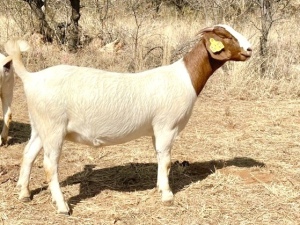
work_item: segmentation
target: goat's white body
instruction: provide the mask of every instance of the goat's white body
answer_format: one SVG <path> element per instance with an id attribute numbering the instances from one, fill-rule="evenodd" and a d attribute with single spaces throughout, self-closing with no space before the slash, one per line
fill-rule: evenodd
<path id="1" fill-rule="evenodd" d="M 2 103 L 3 119 L 3 127 L 2 129 L 0 141 L 0 145 L 4 144 L 7 142 L 9 127 L 10 122 L 12 113 L 11 112 L 11 105 L 13 96 L 14 78 L 13 70 L 11 68 L 9 69 L 5 69 L 3 63 L 0 63 L 1 64 L 0 73 L 0 94 Z M 4 61 L 6 57 L 4 55 L 0 54 L 0 62 Z"/>
<path id="2" fill-rule="evenodd" d="M 191 114 L 192 108 L 196 99 L 196 94 L 182 60 L 172 64 L 136 74 L 122 74 L 87 68 L 63 65 L 52 67 L 36 73 L 29 73 L 24 82 L 25 92 L 27 97 L 29 110 L 33 124 L 38 131 L 42 139 L 44 135 L 49 135 L 49 126 L 56 126 L 65 128 L 61 135 L 66 135 L 66 139 L 72 141 L 94 146 L 102 146 L 123 143 L 144 136 L 153 136 L 155 130 L 164 129 L 176 129 L 180 131 L 184 128 Z"/>
<path id="3" fill-rule="evenodd" d="M 93 146 L 103 146 L 123 143 L 144 136 L 152 136 L 155 149 L 157 153 L 158 167 L 157 185 L 162 194 L 162 200 L 168 202 L 173 200 L 173 194 L 169 186 L 168 176 L 171 164 L 170 150 L 173 142 L 178 133 L 185 127 L 191 115 L 192 109 L 197 97 L 183 60 L 180 60 L 174 64 L 134 74 L 125 74 L 109 72 L 90 68 L 63 65 L 52 67 L 36 73 L 31 73 L 24 71 L 19 74 L 23 81 L 30 116 L 32 131 L 31 138 L 24 151 L 24 156 L 18 184 L 21 188 L 20 199 L 28 201 L 30 194 L 28 186 L 31 167 L 34 160 L 40 150 L 44 147 L 44 165 L 52 196 L 58 207 L 58 212 L 66 213 L 70 210 L 65 202 L 59 186 L 57 168 L 63 140 L 68 140 Z"/>

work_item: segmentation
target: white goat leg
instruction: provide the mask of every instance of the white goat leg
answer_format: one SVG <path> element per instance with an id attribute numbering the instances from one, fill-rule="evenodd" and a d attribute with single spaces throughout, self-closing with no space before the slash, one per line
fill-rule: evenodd
<path id="1" fill-rule="evenodd" d="M 12 93 L 11 95 L 3 96 L 2 97 L 2 104 L 3 114 L 4 118 L 2 131 L 1 134 L 0 145 L 6 144 L 7 142 L 8 134 L 10 123 L 12 119 L 11 107 L 12 97 Z"/>
<path id="2" fill-rule="evenodd" d="M 174 130 L 170 131 L 160 132 L 156 134 L 154 139 L 155 147 L 157 155 L 158 164 L 157 185 L 158 189 L 161 193 L 162 197 L 162 202 L 166 203 L 168 204 L 173 202 L 173 194 L 170 188 L 169 183 L 169 174 L 171 166 L 171 150 L 174 138 L 176 137 L 177 131 Z"/>
<path id="3" fill-rule="evenodd" d="M 24 151 L 22 164 L 21 166 L 19 179 L 16 186 L 20 188 L 19 199 L 25 202 L 30 201 L 29 180 L 32 167 L 32 165 L 37 155 L 40 151 L 42 147 L 42 143 L 41 140 L 33 126 L 32 125 L 31 137 L 27 145 L 26 146 Z"/>
<path id="4" fill-rule="evenodd" d="M 46 140 L 43 141 L 44 155 L 44 168 L 45 170 L 47 183 L 49 183 L 49 187 L 52 195 L 52 201 L 56 203 L 58 213 L 68 215 L 69 213 L 69 209 L 68 205 L 65 201 L 62 193 L 60 188 L 58 176 L 58 166 L 61 150 L 62 149 L 63 137 L 62 133 L 60 132 L 54 131 L 56 132 L 49 132 L 53 134 L 48 136 L 47 136 Z"/>
<path id="5" fill-rule="evenodd" d="M 49 187 L 52 195 L 52 201 L 56 204 L 57 208 L 57 212 L 61 214 L 65 214 L 68 215 L 69 213 L 69 209 L 68 205 L 65 201 L 59 185 L 58 176 L 58 167 L 59 155 L 57 155 L 55 151 L 47 150 L 45 150 L 44 159 L 44 167 L 46 172 L 47 182 L 49 183 Z"/>

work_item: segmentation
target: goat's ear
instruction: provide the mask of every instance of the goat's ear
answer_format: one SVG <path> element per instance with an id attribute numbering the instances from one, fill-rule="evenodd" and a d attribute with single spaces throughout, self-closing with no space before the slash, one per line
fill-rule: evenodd
<path id="1" fill-rule="evenodd" d="M 228 60 L 230 57 L 228 53 L 225 48 L 225 46 L 221 38 L 217 35 L 212 32 L 208 32 L 203 35 L 203 38 L 205 42 L 205 46 L 211 57 L 217 60 L 222 61 Z"/>

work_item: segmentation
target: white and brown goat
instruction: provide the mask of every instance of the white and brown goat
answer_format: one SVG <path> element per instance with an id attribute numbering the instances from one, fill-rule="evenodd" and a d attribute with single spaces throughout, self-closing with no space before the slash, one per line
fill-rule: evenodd
<path id="1" fill-rule="evenodd" d="M 168 176 L 171 164 L 171 148 L 175 138 L 185 127 L 191 115 L 194 104 L 209 77 L 227 61 L 246 61 L 251 55 L 251 47 L 247 39 L 227 25 L 217 25 L 202 30 L 200 39 L 197 45 L 181 59 L 170 65 L 161 67 L 138 73 L 116 73 L 90 68 L 65 65 L 54 66 L 35 73 L 28 72 L 23 65 L 18 43 L 11 41 L 7 43 L 5 47 L 7 52 L 12 59 L 16 74 L 22 79 L 27 100 L 32 130 L 31 137 L 25 149 L 18 185 L 21 189 L 19 199 L 26 201 L 30 200 L 29 179 L 32 165 L 37 155 L 43 147 L 44 151 L 44 166 L 52 197 L 57 206 L 58 212 L 65 214 L 69 213 L 69 208 L 63 197 L 58 180 L 58 164 L 64 139 L 71 141 L 97 147 L 119 144 L 144 136 L 152 136 L 153 142 L 157 155 L 158 164 L 157 185 L 162 195 L 162 202 L 173 202 L 173 194 L 169 186 Z"/>

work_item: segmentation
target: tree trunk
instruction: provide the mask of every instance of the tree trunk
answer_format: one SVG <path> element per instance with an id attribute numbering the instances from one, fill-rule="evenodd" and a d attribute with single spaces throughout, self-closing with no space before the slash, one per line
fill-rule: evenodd
<path id="1" fill-rule="evenodd" d="M 60 43 L 65 43 L 67 39 L 68 45 L 68 49 L 72 52 L 76 52 L 78 47 L 79 39 L 78 35 L 79 33 L 78 22 L 80 18 L 80 0 L 70 0 L 72 11 L 70 20 L 71 20 L 70 24 L 65 25 L 65 23 L 55 23 L 55 31 L 52 29 L 50 27 L 46 20 L 45 14 L 43 10 L 43 6 L 45 9 L 46 0 L 22 0 L 29 4 L 31 9 L 39 21 L 38 28 L 38 32 L 42 34 L 45 38 L 45 40 L 51 42 L 55 39 Z M 69 32 L 66 38 L 66 29 Z"/>
<path id="2" fill-rule="evenodd" d="M 271 4 L 269 0 L 260 0 L 261 14 L 261 23 L 262 27 L 261 28 L 260 47 L 260 54 L 262 58 L 261 69 L 261 75 L 264 76 L 266 71 L 267 65 L 267 59 L 268 51 L 267 46 L 268 36 L 270 29 L 272 25 L 271 6 Z"/>
<path id="3" fill-rule="evenodd" d="M 54 32 L 50 27 L 45 18 L 45 15 L 43 11 L 43 7 L 46 2 L 46 0 L 44 2 L 41 0 L 22 0 L 28 3 L 31 9 L 34 13 L 39 21 L 38 26 L 38 32 L 44 36 L 46 40 L 46 41 L 53 42 Z"/>
<path id="4" fill-rule="evenodd" d="M 78 45 L 79 41 L 79 27 L 78 22 L 80 18 L 80 0 L 70 0 L 72 9 L 71 22 L 69 29 L 68 47 L 69 51 L 74 52 L 78 51 L 77 50 Z"/>

